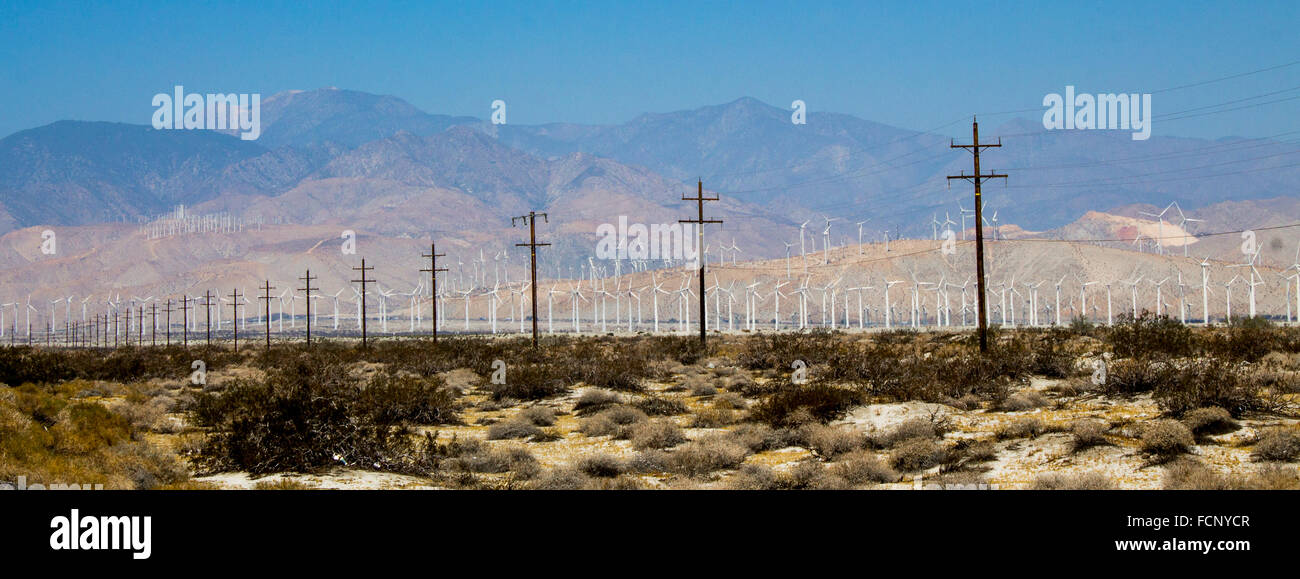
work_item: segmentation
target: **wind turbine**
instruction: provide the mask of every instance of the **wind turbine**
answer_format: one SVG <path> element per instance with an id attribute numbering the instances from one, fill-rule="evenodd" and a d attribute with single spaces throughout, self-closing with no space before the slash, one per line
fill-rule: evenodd
<path id="1" fill-rule="evenodd" d="M 810 220 L 805 220 L 800 226 L 800 241 L 801 255 L 803 262 L 803 267 L 805 274 L 807 271 L 807 260 L 804 242 L 804 232 L 806 227 Z"/>
<path id="2" fill-rule="evenodd" d="M 1202 271 L 1202 285 L 1203 325 L 1208 326 L 1210 322 L 1210 315 L 1208 309 L 1208 295 L 1210 290 L 1209 277 L 1209 273 L 1208 269 L 1210 265 L 1208 256 L 1199 263 Z"/>
<path id="3" fill-rule="evenodd" d="M 830 234 L 831 222 L 840 219 L 838 218 L 831 218 L 828 216 L 824 216 L 826 223 L 823 233 L 824 247 L 823 246 L 824 254 L 824 264 L 829 264 L 829 254 L 831 249 Z"/>
<path id="4" fill-rule="evenodd" d="M 1132 281 L 1122 281 L 1122 283 L 1131 285 L 1132 313 L 1133 319 L 1137 320 L 1137 301 L 1136 290 L 1137 286 L 1143 278 L 1145 276 L 1139 275 Z"/>
<path id="5" fill-rule="evenodd" d="M 774 310 L 774 331 L 779 331 L 780 327 L 780 316 L 779 311 L 780 297 L 789 297 L 780 292 L 781 287 L 789 284 L 789 281 L 776 283 L 773 288 Z"/>
<path id="6" fill-rule="evenodd" d="M 864 254 L 865 248 L 863 244 L 863 225 L 869 221 L 869 219 L 855 223 L 858 227 L 858 234 L 859 254 L 862 255 Z"/>
<path id="7" fill-rule="evenodd" d="M 903 280 L 893 280 L 881 279 L 884 283 L 883 287 L 884 295 L 884 312 L 885 326 L 887 330 L 892 328 L 891 317 L 892 304 L 889 295 L 889 290 L 893 285 L 906 282 Z"/>

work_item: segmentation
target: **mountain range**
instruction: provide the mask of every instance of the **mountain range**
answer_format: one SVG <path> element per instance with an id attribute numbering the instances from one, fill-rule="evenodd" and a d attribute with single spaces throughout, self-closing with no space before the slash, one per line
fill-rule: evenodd
<path id="1" fill-rule="evenodd" d="M 645 114 L 618 125 L 494 125 L 472 117 L 430 114 L 396 97 L 333 88 L 280 93 L 263 101 L 261 139 L 251 142 L 213 131 L 159 131 L 143 125 L 65 120 L 0 138 L 0 234 L 27 227 L 79 226 L 146 219 L 185 204 L 192 213 L 226 212 L 248 222 L 332 225 L 379 237 L 448 239 L 467 246 L 504 245 L 511 217 L 533 210 L 548 212 L 553 224 L 547 233 L 569 260 L 590 254 L 596 226 L 626 215 L 633 222 L 671 223 L 690 214 L 680 195 L 693 193 L 696 179 L 723 199 L 705 212 L 724 221 L 716 243 L 734 242 L 749 257 L 785 255 L 786 243 L 799 241 L 799 224 L 810 219 L 809 235 L 818 239 L 832 217 L 832 245 L 855 241 L 860 220 L 869 238 L 933 235 L 936 220 L 960 221 L 960 207 L 971 209 L 970 185 L 945 178 L 972 170 L 970 155 L 936 132 L 906 130 L 838 113 L 809 111 L 806 124 L 792 124 L 789 111 L 749 98 L 691 110 Z M 1164 136 L 1158 116 L 1151 140 L 1134 142 L 1125 131 L 1045 131 L 1038 122 L 1014 119 L 982 127 L 981 140 L 1003 145 L 983 152 L 983 168 L 1009 174 L 1008 182 L 985 185 L 987 215 L 997 210 L 998 225 L 1057 237 L 1088 229 L 1075 223 L 1095 211 L 1158 210 L 1177 200 L 1185 213 L 1222 228 L 1251 227 L 1257 219 L 1300 219 L 1295 200 L 1300 179 L 1294 140 L 1225 138 L 1214 141 Z M 959 135 L 965 131 L 963 120 L 946 128 Z"/>

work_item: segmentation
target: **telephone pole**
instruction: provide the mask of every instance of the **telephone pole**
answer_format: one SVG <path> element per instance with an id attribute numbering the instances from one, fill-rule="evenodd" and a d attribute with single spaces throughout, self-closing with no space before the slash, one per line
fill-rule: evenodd
<path id="1" fill-rule="evenodd" d="M 305 292 L 306 310 L 306 344 L 310 349 L 311 343 L 311 292 L 319 290 L 319 288 L 313 287 L 310 282 L 318 278 L 311 275 L 308 268 L 304 277 L 298 278 L 304 282 L 304 287 L 299 290 Z"/>
<path id="2" fill-rule="evenodd" d="M 190 301 L 188 298 L 188 294 L 183 294 L 181 310 L 183 314 L 183 347 L 188 349 L 188 313 L 192 308 Z"/>
<path id="3" fill-rule="evenodd" d="M 352 282 L 361 284 L 361 290 L 360 294 L 361 300 L 361 310 L 359 314 L 361 318 L 362 332 L 362 348 L 368 347 L 368 340 L 366 314 L 367 283 L 375 283 L 375 279 L 367 279 L 366 272 L 374 269 L 374 267 L 366 267 L 364 257 L 361 261 L 361 266 L 352 268 L 355 271 L 361 271 L 361 279 L 357 280 L 355 278 Z"/>
<path id="4" fill-rule="evenodd" d="M 536 243 L 535 218 L 540 215 L 545 222 L 549 223 L 547 214 L 530 211 L 529 215 L 512 218 L 512 228 L 516 225 L 517 221 L 521 220 L 528 224 L 530 231 L 530 243 L 517 243 L 516 246 L 530 247 L 531 265 L 531 275 L 530 279 L 532 307 L 532 343 L 535 350 L 538 346 L 537 286 L 537 256 L 536 251 L 537 247 L 551 246 L 549 243 Z"/>
<path id="5" fill-rule="evenodd" d="M 204 305 L 205 307 L 206 329 L 206 346 L 211 347 L 211 291 L 212 290 L 205 290 L 205 301 Z"/>
<path id="6" fill-rule="evenodd" d="M 430 259 L 430 268 L 419 270 L 422 272 L 429 272 L 431 281 L 432 330 L 432 339 L 436 345 L 438 334 L 437 290 L 437 280 L 436 273 L 440 271 L 448 271 L 447 268 L 438 268 L 436 262 L 438 257 L 445 257 L 445 254 L 438 254 L 436 251 L 436 244 L 430 243 L 430 254 L 422 254 L 422 257 Z"/>
<path id="7" fill-rule="evenodd" d="M 995 173 L 981 174 L 980 169 L 980 153 L 982 149 L 1001 147 L 1000 137 L 996 144 L 979 144 L 978 122 L 973 119 L 972 126 L 973 143 L 969 145 L 957 145 L 954 140 L 949 147 L 968 149 L 973 155 L 974 175 L 967 175 L 963 172 L 959 175 L 946 177 L 950 182 L 955 179 L 965 180 L 974 184 L 976 234 L 977 283 L 979 299 L 979 310 L 978 315 L 980 351 L 988 352 L 987 328 L 986 281 L 985 281 L 981 184 L 984 180 L 1000 178 L 1005 180 L 1008 175 Z"/>
<path id="8" fill-rule="evenodd" d="M 679 220 L 679 223 L 690 223 L 698 225 L 696 254 L 699 265 L 700 341 L 702 348 L 706 343 L 707 320 L 705 291 L 705 272 L 706 260 L 701 258 L 700 254 L 704 247 L 703 224 L 722 224 L 723 220 L 711 219 L 707 220 L 704 218 L 703 205 L 704 201 L 718 201 L 718 197 L 703 197 L 702 180 L 697 183 L 697 196 L 693 198 L 683 196 L 682 201 L 696 201 L 698 218 L 694 219 Z"/>
<path id="9" fill-rule="evenodd" d="M 269 280 L 265 280 L 263 288 L 264 294 L 258 298 L 265 302 L 264 322 L 265 328 L 266 347 L 269 352 L 271 340 L 271 328 L 269 316 L 270 312 L 270 301 L 272 298 L 270 291 L 274 288 L 270 285 Z"/>
<path id="10" fill-rule="evenodd" d="M 232 289 L 231 299 L 232 307 L 232 321 L 234 352 L 238 352 L 238 325 L 239 299 L 241 297 L 237 288 Z"/>
<path id="11" fill-rule="evenodd" d="M 164 312 L 166 314 L 165 337 L 165 345 L 170 347 L 170 341 L 171 313 L 174 311 L 172 307 L 172 300 L 168 298 Z"/>

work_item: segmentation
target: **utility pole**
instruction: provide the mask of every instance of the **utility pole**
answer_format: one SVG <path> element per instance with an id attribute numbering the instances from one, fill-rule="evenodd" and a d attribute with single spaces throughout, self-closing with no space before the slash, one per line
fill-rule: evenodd
<path id="1" fill-rule="evenodd" d="M 305 292 L 306 310 L 306 343 L 309 349 L 311 344 L 311 292 L 319 290 L 311 285 L 311 282 L 318 278 L 311 275 L 308 268 L 304 277 L 298 278 L 304 282 L 304 287 L 299 290 Z"/>
<path id="2" fill-rule="evenodd" d="M 976 234 L 977 283 L 979 298 L 979 340 L 981 352 L 987 352 L 988 347 L 987 334 L 987 323 L 986 288 L 984 259 L 981 183 L 985 180 L 998 178 L 1006 179 L 1008 175 L 995 173 L 981 174 L 980 169 L 980 153 L 982 149 L 988 148 L 1001 147 L 1000 137 L 997 144 L 979 144 L 978 122 L 973 118 L 972 127 L 973 142 L 969 145 L 957 145 L 954 140 L 949 147 L 968 149 L 973 155 L 974 175 L 965 175 L 964 171 L 959 175 L 946 177 L 950 182 L 955 179 L 965 180 L 974 184 Z"/>
<path id="3" fill-rule="evenodd" d="M 264 319 L 266 347 L 269 352 L 271 340 L 271 326 L 269 318 L 270 310 L 270 301 L 272 298 L 270 291 L 274 288 L 270 285 L 269 280 L 265 280 L 263 288 L 264 294 L 258 298 L 264 301 L 265 307 Z"/>
<path id="4" fill-rule="evenodd" d="M 698 225 L 696 254 L 699 263 L 700 311 L 700 343 L 702 348 L 706 343 L 707 320 L 705 291 L 705 271 L 706 261 L 698 254 L 704 250 L 704 243 L 703 224 L 723 224 L 722 220 L 711 219 L 707 220 L 704 218 L 703 205 L 704 201 L 718 201 L 718 197 L 703 197 L 702 180 L 697 183 L 697 196 L 693 198 L 683 196 L 682 201 L 695 201 L 697 205 L 697 219 L 679 220 L 679 223 L 690 223 Z"/>
<path id="5" fill-rule="evenodd" d="M 361 310 L 359 314 L 361 316 L 362 334 L 362 344 L 363 348 L 368 347 L 368 340 L 366 316 L 366 307 L 367 283 L 375 283 L 375 279 L 367 279 L 366 272 L 374 269 L 374 267 L 366 267 L 364 257 L 361 262 L 361 266 L 352 268 L 355 271 L 361 271 L 361 279 L 357 280 L 355 278 L 352 282 L 361 284 Z"/>
<path id="6" fill-rule="evenodd" d="M 436 251 L 436 244 L 430 243 L 430 254 L 422 254 L 422 257 L 430 259 L 430 268 L 419 270 L 422 272 L 429 272 L 431 281 L 432 328 L 432 339 L 436 345 L 438 334 L 437 293 L 437 280 L 436 273 L 440 271 L 448 271 L 447 268 L 437 268 L 436 261 L 438 257 L 445 257 L 445 254 L 438 254 Z"/>
<path id="7" fill-rule="evenodd" d="M 512 228 L 516 225 L 517 221 L 521 220 L 527 223 L 530 229 L 530 243 L 517 243 L 516 246 L 530 247 L 531 263 L 531 273 L 532 325 L 532 342 L 534 349 L 538 347 L 537 287 L 537 262 L 536 247 L 550 246 L 549 243 L 536 243 L 535 220 L 537 216 L 541 216 L 545 222 L 549 223 L 547 214 L 530 211 L 529 215 L 512 218 Z"/>
<path id="8" fill-rule="evenodd" d="M 205 302 L 206 334 L 206 344 L 209 348 L 211 344 L 211 290 L 205 290 Z"/>
<path id="9" fill-rule="evenodd" d="M 174 311 L 172 307 L 172 300 L 168 298 L 164 311 L 166 315 L 165 336 L 165 345 L 170 347 L 170 339 L 171 313 Z"/>
<path id="10" fill-rule="evenodd" d="M 192 308 L 188 299 L 188 294 L 183 294 L 182 305 L 181 310 L 183 314 L 183 347 L 188 349 L 188 313 Z"/>
<path id="11" fill-rule="evenodd" d="M 237 288 L 232 289 L 231 299 L 232 305 L 232 323 L 234 346 L 234 351 L 238 353 L 238 321 L 239 303 L 240 295 Z"/>

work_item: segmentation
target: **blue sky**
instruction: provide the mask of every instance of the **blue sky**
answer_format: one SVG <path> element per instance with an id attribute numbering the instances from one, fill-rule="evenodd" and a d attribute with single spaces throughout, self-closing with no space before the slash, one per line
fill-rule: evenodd
<path id="1" fill-rule="evenodd" d="M 830 110 L 911 129 L 929 129 L 968 115 L 1040 107 L 1044 94 L 1075 84 L 1080 92 L 1145 92 L 1300 61 L 1300 3 L 1292 1 L 1218 2 L 813 2 L 514 2 L 306 3 L 294 2 L 160 3 L 140 2 L 72 3 L 5 0 L 0 6 L 0 135 L 62 119 L 107 120 L 148 124 L 151 96 L 180 83 L 194 92 L 274 92 L 332 86 L 398 96 L 429 112 L 487 117 L 494 98 L 508 102 L 510 123 L 574 122 L 609 123 L 626 121 L 641 113 L 685 109 L 752 96 L 780 107 L 802 98 L 812 111 Z M 1156 125 L 1155 134 L 1207 137 L 1268 135 L 1297 128 L 1300 99 Z M 1300 86 L 1300 65 L 1155 96 L 1153 108 L 1157 115 Z"/>

